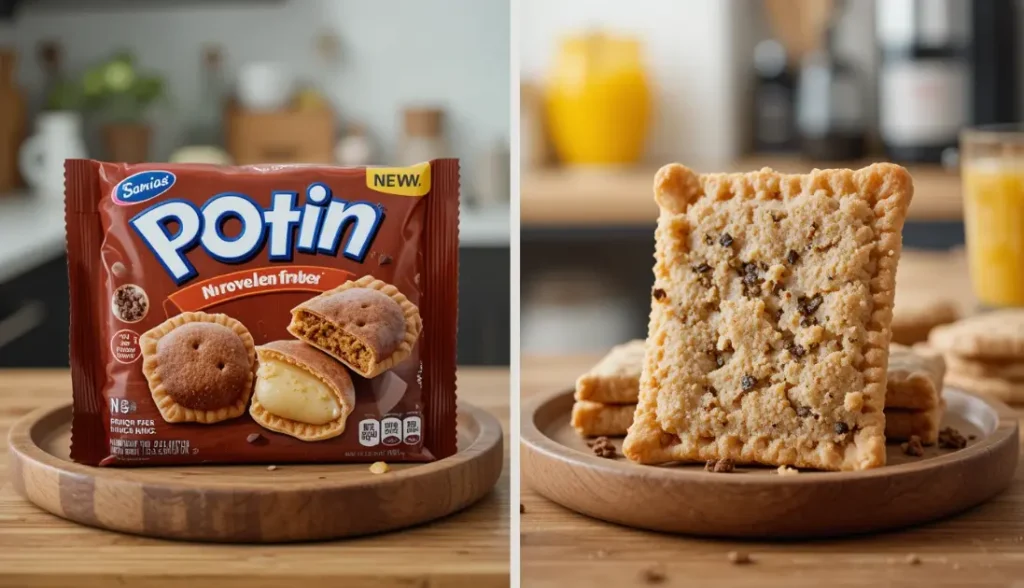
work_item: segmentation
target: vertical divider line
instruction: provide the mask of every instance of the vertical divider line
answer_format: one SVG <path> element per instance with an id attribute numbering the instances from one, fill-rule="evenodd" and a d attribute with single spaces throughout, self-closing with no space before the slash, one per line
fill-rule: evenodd
<path id="1" fill-rule="evenodd" d="M 510 43 L 509 54 L 510 106 L 509 134 L 510 138 L 510 209 L 509 213 L 510 273 L 510 379 L 509 415 L 510 463 L 510 525 L 510 586 L 517 588 L 521 583 L 520 456 L 520 368 L 521 364 L 520 343 L 521 278 L 520 265 L 521 248 L 520 235 L 520 7 L 519 0 L 510 0 Z"/>

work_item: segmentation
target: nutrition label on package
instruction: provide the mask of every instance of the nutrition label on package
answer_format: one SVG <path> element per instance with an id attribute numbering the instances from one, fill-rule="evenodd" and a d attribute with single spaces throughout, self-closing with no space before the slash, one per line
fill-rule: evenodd
<path id="1" fill-rule="evenodd" d="M 188 440 L 174 440 L 124 439 L 110 439 L 110 454 L 122 457 L 141 457 L 175 455 L 187 455 L 194 452 L 190 448 Z"/>
<path id="2" fill-rule="evenodd" d="M 421 425 L 421 417 L 414 415 L 401 419 L 391 416 L 379 420 L 371 418 L 362 420 L 358 423 L 359 441 L 363 447 L 375 447 L 379 445 L 392 446 L 403 444 L 414 445 L 420 442 L 422 438 Z"/>

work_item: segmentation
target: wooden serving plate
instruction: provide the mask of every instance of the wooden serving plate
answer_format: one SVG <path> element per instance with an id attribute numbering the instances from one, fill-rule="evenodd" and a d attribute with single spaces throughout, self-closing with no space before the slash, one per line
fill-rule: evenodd
<path id="1" fill-rule="evenodd" d="M 459 450 L 455 456 L 427 464 L 393 464 L 388 474 L 370 474 L 368 464 L 282 465 L 271 471 L 265 465 L 128 468 L 98 468 L 75 463 L 69 460 L 71 404 L 41 409 L 23 417 L 10 429 L 11 480 L 20 494 L 38 506 L 58 516 L 90 526 L 148 536 L 199 541 L 268 543 L 330 539 L 387 531 L 422 523 L 456 512 L 483 498 L 498 481 L 503 461 L 501 424 L 482 409 L 461 402 L 458 422 Z"/>
<path id="2" fill-rule="evenodd" d="M 523 407 L 521 421 L 522 450 L 521 463 L 524 481 L 545 497 L 579 513 L 618 524 L 658 531 L 737 538 L 795 538 L 837 536 L 899 528 L 949 516 L 989 499 L 1010 485 L 1018 459 L 1018 423 L 1011 410 L 1001 403 L 954 389 L 945 389 L 947 411 L 942 424 L 977 437 L 960 451 L 927 447 L 923 458 L 906 457 L 897 444 L 889 444 L 886 467 L 860 472 L 802 472 L 797 475 L 779 476 L 774 468 L 738 468 L 733 474 L 709 473 L 700 465 L 649 466 L 636 464 L 619 455 L 614 459 L 597 458 L 569 424 L 573 396 L 571 390 L 537 397 Z"/>

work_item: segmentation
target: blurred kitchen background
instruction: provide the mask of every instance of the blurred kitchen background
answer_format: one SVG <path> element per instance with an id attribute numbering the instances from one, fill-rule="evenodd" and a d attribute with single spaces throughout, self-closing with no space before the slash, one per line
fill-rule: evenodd
<path id="1" fill-rule="evenodd" d="M 678 161 L 700 171 L 747 171 L 769 166 L 785 172 L 806 172 L 813 168 L 858 167 L 870 161 L 889 160 L 904 164 L 914 174 L 916 190 L 904 236 L 904 249 L 933 251 L 904 257 L 898 276 L 896 315 L 913 327 L 948 302 L 930 280 L 944 272 L 969 291 L 964 253 L 963 197 L 958 169 L 958 134 L 964 126 L 1021 121 L 1024 107 L 1024 2 L 1009 0 L 676 0 L 614 1 L 521 0 L 521 98 L 522 341 L 524 353 L 598 352 L 627 339 L 646 336 L 653 262 L 653 234 L 657 213 L 651 190 L 654 172 L 663 164 Z M 1013 217 L 1024 213 L 1024 182 L 1015 204 L 1002 210 Z M 971 296 L 950 296 L 957 304 Z"/>
<path id="2" fill-rule="evenodd" d="M 509 0 L 92 0 L 0 0 L 0 366 L 67 366 L 68 309 L 63 216 L 63 159 L 86 156 L 113 161 L 286 162 L 401 165 L 448 155 L 462 158 L 462 180 L 459 360 L 462 364 L 508 364 L 509 331 Z"/>

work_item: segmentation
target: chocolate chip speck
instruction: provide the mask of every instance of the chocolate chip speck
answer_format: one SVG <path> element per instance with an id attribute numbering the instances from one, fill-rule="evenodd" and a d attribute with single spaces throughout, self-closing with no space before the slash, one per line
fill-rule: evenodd
<path id="1" fill-rule="evenodd" d="M 823 303 L 823 296 L 819 293 L 809 298 L 805 296 L 798 297 L 798 311 L 806 317 L 813 315 Z"/>
<path id="2" fill-rule="evenodd" d="M 720 355 L 716 355 L 715 359 L 717 367 L 722 368 L 725 364 L 725 359 L 724 357 Z"/>
<path id="3" fill-rule="evenodd" d="M 666 574 L 662 566 L 658 565 L 654 565 L 645 569 L 642 574 L 643 581 L 649 584 L 661 584 L 665 582 L 667 578 Z"/>
<path id="4" fill-rule="evenodd" d="M 957 429 L 950 427 L 946 427 L 939 431 L 938 444 L 940 448 L 959 450 L 967 446 L 967 439 L 963 437 Z"/>
<path id="5" fill-rule="evenodd" d="M 706 385 L 704 389 L 704 392 L 709 394 L 713 396 L 717 396 L 717 391 L 715 387 L 710 385 Z"/>
<path id="6" fill-rule="evenodd" d="M 789 350 L 792 355 L 797 358 L 803 357 L 807 353 L 804 347 L 798 344 L 794 344 Z"/>
<path id="7" fill-rule="evenodd" d="M 794 250 L 790 250 L 787 254 L 787 261 L 791 264 L 795 264 L 799 259 L 799 254 Z"/>
<path id="8" fill-rule="evenodd" d="M 805 406 L 801 406 L 796 409 L 797 416 L 802 417 L 807 417 L 811 415 L 811 409 Z"/>
<path id="9" fill-rule="evenodd" d="M 731 563 L 737 565 L 743 565 L 752 563 L 752 560 L 748 553 L 736 551 L 730 551 L 728 554 L 728 558 Z"/>
<path id="10" fill-rule="evenodd" d="M 920 437 L 916 435 L 912 435 L 908 441 L 901 444 L 901 448 L 904 454 L 914 457 L 920 457 L 924 455 L 924 449 Z"/>
<path id="11" fill-rule="evenodd" d="M 835 434 L 840 435 L 846 435 L 849 431 L 849 426 L 844 422 L 839 421 L 834 424 L 834 430 Z"/>
<path id="12" fill-rule="evenodd" d="M 714 241 L 713 237 L 709 233 L 705 233 L 704 238 L 705 244 L 710 246 L 711 245 L 712 245 Z"/>
<path id="13" fill-rule="evenodd" d="M 730 459 L 726 458 L 718 460 L 714 467 L 714 473 L 733 473 L 735 469 L 735 463 Z"/>
<path id="14" fill-rule="evenodd" d="M 666 291 L 660 288 L 655 288 L 652 293 L 653 297 L 657 300 L 662 300 L 666 295 Z"/>
<path id="15" fill-rule="evenodd" d="M 733 237 L 728 233 L 724 233 L 719 240 L 720 245 L 724 247 L 728 247 L 732 245 L 733 241 Z"/>
<path id="16" fill-rule="evenodd" d="M 705 262 L 694 267 L 693 270 L 697 273 L 703 274 L 711 270 L 711 266 Z"/>
<path id="17" fill-rule="evenodd" d="M 741 386 L 743 391 L 748 391 L 754 388 L 757 383 L 757 379 L 751 375 L 747 374 L 742 377 L 741 382 Z"/>
<path id="18" fill-rule="evenodd" d="M 595 455 L 604 458 L 614 458 L 616 455 L 616 448 L 607 437 L 602 436 L 594 440 L 592 444 L 588 443 L 591 447 Z"/>

